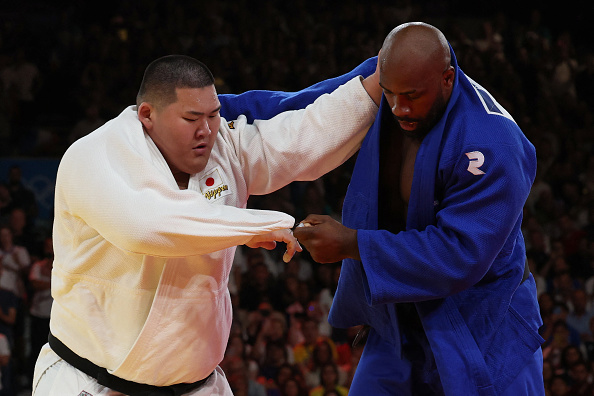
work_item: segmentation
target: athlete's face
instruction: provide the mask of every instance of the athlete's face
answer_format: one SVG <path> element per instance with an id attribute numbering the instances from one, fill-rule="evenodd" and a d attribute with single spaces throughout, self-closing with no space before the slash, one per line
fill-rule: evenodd
<path id="1" fill-rule="evenodd" d="M 444 112 L 450 95 L 454 76 L 453 68 L 448 68 L 444 73 L 436 73 L 413 67 L 405 67 L 387 62 L 383 66 L 380 73 L 380 83 L 387 101 L 396 120 L 402 131 L 410 136 L 421 138 L 425 136 L 438 121 Z"/>
<path id="2" fill-rule="evenodd" d="M 139 116 L 147 132 L 161 152 L 168 164 L 173 174 L 183 173 L 192 175 L 203 170 L 206 166 L 217 135 L 220 124 L 220 105 L 215 88 L 213 85 L 202 88 L 177 88 L 177 101 L 159 109 L 152 107 L 150 114 L 150 119 L 143 118 L 143 114 L 139 110 Z"/>

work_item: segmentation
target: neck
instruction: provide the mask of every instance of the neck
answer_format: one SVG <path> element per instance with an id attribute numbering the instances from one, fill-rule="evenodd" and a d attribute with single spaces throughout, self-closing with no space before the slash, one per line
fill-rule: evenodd
<path id="1" fill-rule="evenodd" d="M 173 174 L 174 177 L 179 188 L 183 190 L 188 188 L 190 175 L 186 173 L 180 172 Z"/>

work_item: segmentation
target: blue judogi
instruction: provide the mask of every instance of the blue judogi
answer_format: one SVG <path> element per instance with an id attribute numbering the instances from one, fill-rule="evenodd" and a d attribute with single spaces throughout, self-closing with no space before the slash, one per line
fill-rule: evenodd
<path id="1" fill-rule="evenodd" d="M 360 149 L 343 207 L 343 225 L 357 230 L 361 261 L 345 259 L 329 318 L 330 324 L 337 328 L 365 324 L 372 327 L 349 394 L 354 395 L 543 395 L 541 339 L 537 330 L 542 324 L 532 275 L 524 281 L 525 247 L 521 231 L 522 210 L 535 176 L 536 168 L 535 150 L 508 113 L 479 85 L 466 76 L 458 66 L 452 49 L 452 63 L 456 71 L 454 87 L 445 114 L 423 140 L 417 153 L 405 231 L 393 233 L 378 228 L 379 155 L 383 113 L 390 111 L 384 97 L 376 119 Z M 303 107 L 322 93 L 331 91 L 356 73 L 366 76 L 374 71 L 376 58 L 372 58 L 348 75 L 316 84 L 313 88 L 294 93 L 255 91 L 241 95 L 221 95 L 223 116 L 231 120 L 239 113 L 254 118 L 268 118 L 283 110 Z M 414 303 L 422 325 L 426 342 L 418 344 L 419 358 L 403 352 L 403 346 L 416 342 L 407 338 L 404 330 L 409 323 L 398 323 L 399 303 Z M 429 394 L 414 387 L 420 382 L 428 383 Z"/>
<path id="2" fill-rule="evenodd" d="M 344 260 L 338 287 L 328 320 L 334 327 L 347 327 L 362 324 L 370 324 L 372 345 L 367 345 L 358 369 L 371 375 L 357 377 L 353 383 L 353 395 L 417 394 L 406 390 L 412 380 L 406 376 L 397 382 L 393 380 L 394 371 L 406 372 L 410 365 L 409 358 L 403 358 L 401 328 L 408 323 L 399 323 L 397 316 L 398 303 L 414 302 L 427 339 L 445 395 L 543 395 L 540 347 L 543 340 L 538 333 L 541 321 L 533 276 L 522 282 L 525 264 L 525 247 L 521 231 L 522 211 L 536 173 L 535 149 L 512 119 L 486 91 L 460 71 L 452 50 L 452 64 L 456 70 L 454 89 L 444 115 L 423 140 L 417 153 L 405 231 L 394 234 L 378 228 L 379 137 L 382 129 L 381 113 L 390 109 L 384 98 L 375 123 L 367 135 L 359 152 L 343 208 L 343 225 L 357 230 L 361 261 Z M 523 385 L 525 381 L 517 375 L 529 364 L 535 365 L 525 375 L 534 386 L 529 393 L 507 390 L 511 383 Z M 385 364 L 386 377 L 370 374 Z"/>

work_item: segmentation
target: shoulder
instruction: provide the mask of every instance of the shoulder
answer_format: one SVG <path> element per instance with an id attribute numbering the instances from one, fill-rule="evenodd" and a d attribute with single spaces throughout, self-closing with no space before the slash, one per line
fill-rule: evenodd
<path id="1" fill-rule="evenodd" d="M 457 100 L 448 114 L 442 144 L 442 159 L 457 159 L 462 154 L 475 151 L 490 152 L 502 157 L 517 157 L 524 158 L 530 161 L 535 161 L 535 150 L 532 144 L 507 110 L 500 105 L 487 90 L 469 78 L 465 78 L 461 83 L 461 91 Z"/>
<path id="2" fill-rule="evenodd" d="M 134 106 L 130 106 L 125 109 L 116 117 L 108 121 L 95 130 L 75 141 L 68 147 L 61 159 L 60 168 L 65 163 L 73 162 L 75 167 L 82 167 L 88 170 L 87 166 L 92 166 L 95 159 L 107 156 L 111 153 L 118 153 L 121 149 L 126 147 L 135 150 L 139 150 L 143 145 L 146 146 L 144 133 L 141 122 L 139 120 Z"/>

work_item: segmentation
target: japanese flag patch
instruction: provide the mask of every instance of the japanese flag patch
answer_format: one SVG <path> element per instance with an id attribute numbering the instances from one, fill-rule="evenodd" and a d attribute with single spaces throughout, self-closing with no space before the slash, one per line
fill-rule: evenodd
<path id="1" fill-rule="evenodd" d="M 216 200 L 221 197 L 231 194 L 228 184 L 222 177 L 222 172 L 219 171 L 219 168 L 215 168 L 202 177 L 199 181 L 200 190 L 205 197 L 209 200 Z"/>

